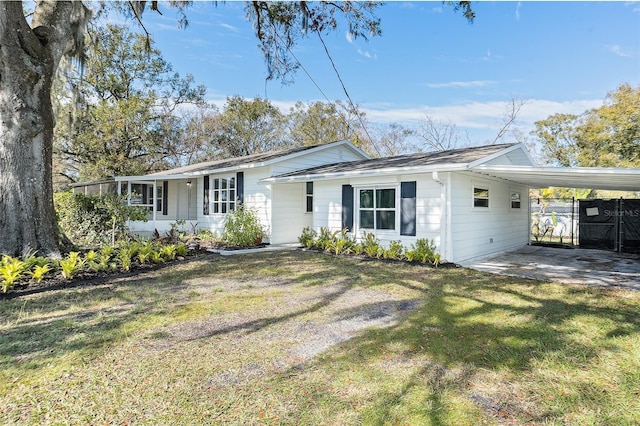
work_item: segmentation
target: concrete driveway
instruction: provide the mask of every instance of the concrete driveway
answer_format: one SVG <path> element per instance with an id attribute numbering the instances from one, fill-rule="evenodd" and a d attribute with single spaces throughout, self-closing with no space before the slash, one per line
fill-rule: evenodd
<path id="1" fill-rule="evenodd" d="M 573 284 L 581 284 L 632 289 L 640 291 L 640 255 L 588 249 L 574 249 L 554 248 L 538 246 L 527 246 L 520 249 L 493 257 L 462 264 L 463 266 L 478 270 L 492 273 Z"/>

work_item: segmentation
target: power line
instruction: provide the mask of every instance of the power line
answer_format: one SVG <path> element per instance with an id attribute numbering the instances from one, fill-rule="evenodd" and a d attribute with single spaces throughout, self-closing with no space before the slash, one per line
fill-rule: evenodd
<path id="1" fill-rule="evenodd" d="M 351 108 L 355 110 L 355 105 L 350 96 L 332 57 L 322 37 L 320 32 L 316 32 L 325 50 L 327 56 L 335 72 L 343 90 L 351 106 Z M 357 114 L 358 119 L 365 133 L 371 142 L 373 141 L 364 123 L 360 114 Z M 379 156 L 380 153 L 375 143 L 371 143 Z"/>
<path id="2" fill-rule="evenodd" d="M 358 111 L 348 92 L 339 72 L 331 55 L 319 31 L 317 33 L 318 37 L 333 68 L 350 105 L 353 111 Z M 333 101 L 331 101 L 292 50 L 287 45 L 287 50 L 307 76 L 329 104 L 336 105 Z M 356 114 L 358 120 L 361 126 L 371 143 L 370 144 L 374 148 L 379 156 L 380 152 L 378 148 L 374 143 L 360 114 Z M 283 41 L 277 31 L 273 31 L 282 43 Z M 340 105 L 348 114 L 348 110 Z"/>

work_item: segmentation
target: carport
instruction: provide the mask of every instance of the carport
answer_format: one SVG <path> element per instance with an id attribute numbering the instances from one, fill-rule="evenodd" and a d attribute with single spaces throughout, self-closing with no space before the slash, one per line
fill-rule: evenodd
<path id="1" fill-rule="evenodd" d="M 629 253 L 617 253 L 613 251 L 586 249 L 572 249 L 535 246 L 527 246 L 518 250 L 485 259 L 473 261 L 462 265 L 475 269 L 488 272 L 566 283 L 628 288 L 640 290 L 640 255 Z M 560 187 L 577 188 L 589 188 L 606 190 L 629 191 L 640 194 L 640 168 L 590 168 L 582 167 L 572 168 L 480 165 L 472 169 L 476 173 L 524 185 L 530 188 Z M 635 215 L 635 209 L 630 213 L 623 210 L 608 210 L 591 208 L 590 216 L 604 215 L 626 217 Z"/>
<path id="2" fill-rule="evenodd" d="M 635 192 L 640 196 L 640 168 L 612 168 L 578 167 L 574 168 L 482 165 L 473 168 L 474 172 L 524 185 L 533 188 L 555 187 L 584 188 Z M 633 253 L 640 253 L 640 199 L 617 200 L 579 200 L 579 209 L 580 245 L 584 248 L 593 248 Z"/>

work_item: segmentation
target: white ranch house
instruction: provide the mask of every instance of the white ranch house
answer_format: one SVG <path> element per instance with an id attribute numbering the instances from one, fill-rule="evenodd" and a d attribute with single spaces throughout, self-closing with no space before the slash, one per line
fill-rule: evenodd
<path id="1" fill-rule="evenodd" d="M 268 241 L 272 244 L 295 243 L 304 228 L 339 230 L 346 228 L 351 234 L 360 237 L 366 232 L 373 232 L 383 243 L 399 239 L 407 248 L 420 237 L 434 240 L 438 252 L 444 260 L 458 263 L 521 247 L 529 243 L 530 221 L 528 188 L 553 186 L 588 187 L 640 191 L 640 169 L 575 168 L 571 169 L 537 167 L 522 144 L 503 144 L 373 159 L 346 140 L 328 144 L 207 162 L 142 176 L 121 176 L 109 181 L 79 184 L 73 190 L 91 193 L 114 191 L 123 194 L 143 194 L 129 202 L 149 206 L 149 222 L 130 222 L 132 232 L 147 234 L 166 231 L 178 220 L 186 220 L 186 225 L 220 233 L 227 213 L 242 203 L 256 208 L 269 234 Z"/>

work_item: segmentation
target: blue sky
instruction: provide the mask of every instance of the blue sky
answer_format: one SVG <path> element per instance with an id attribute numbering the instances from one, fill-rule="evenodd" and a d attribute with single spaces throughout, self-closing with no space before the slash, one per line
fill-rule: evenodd
<path id="1" fill-rule="evenodd" d="M 513 98 L 527 99 L 516 125 L 527 133 L 536 121 L 555 113 L 578 113 L 601 105 L 606 94 L 625 82 L 637 87 L 640 83 L 640 2 L 473 2 L 476 18 L 471 25 L 458 13 L 438 2 L 388 2 L 377 11 L 382 23 L 382 36 L 363 40 L 349 38 L 345 28 L 323 37 L 351 97 L 374 123 L 399 123 L 409 127 L 419 125 L 428 115 L 432 120 L 453 123 L 468 135 L 472 145 L 482 144 L 495 136 L 508 102 Z M 208 100 L 222 107 L 227 96 L 262 97 L 286 110 L 297 101 L 336 100 L 347 100 L 319 40 L 314 35 L 302 41 L 294 52 L 316 84 L 301 70 L 296 73 L 294 85 L 283 86 L 277 81 L 265 82 L 266 68 L 250 24 L 245 19 L 244 4 L 239 2 L 218 3 L 196 2 L 188 12 L 190 24 L 186 30 L 177 29 L 175 12 L 164 5 L 162 17 L 152 12 L 145 15 L 145 22 L 165 58 L 183 75 L 189 73 L 208 88 Z"/>

